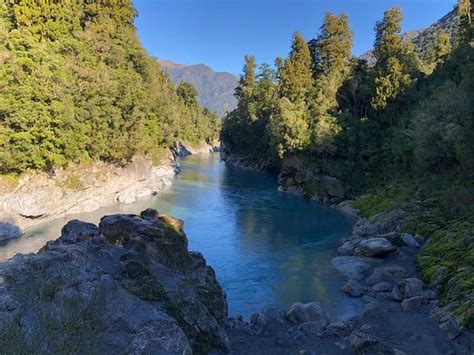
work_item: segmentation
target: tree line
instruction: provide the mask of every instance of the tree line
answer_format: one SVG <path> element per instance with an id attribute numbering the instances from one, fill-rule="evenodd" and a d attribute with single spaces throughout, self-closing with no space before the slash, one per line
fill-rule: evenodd
<path id="1" fill-rule="evenodd" d="M 96 159 L 124 164 L 137 153 L 157 157 L 163 149 L 170 147 L 177 140 L 196 143 L 218 139 L 220 126 L 220 117 L 198 106 L 195 90 L 184 83 L 176 88 L 154 59 L 145 52 L 136 35 L 134 25 L 135 11 L 130 0 L 74 0 L 62 1 L 6 0 L 0 6 L 0 173 L 19 173 L 30 170 L 50 170 L 70 163 Z"/>
<path id="2" fill-rule="evenodd" d="M 227 150 L 251 159 L 265 159 L 277 166 L 285 159 L 294 155 L 305 158 L 308 164 L 314 164 L 323 172 L 338 177 L 358 191 L 377 181 L 384 181 L 400 174 L 437 172 L 441 169 L 454 169 L 465 176 L 472 176 L 474 172 L 473 82 L 474 78 L 471 9 L 469 0 L 459 0 L 456 15 L 461 17 L 461 25 L 457 34 L 440 31 L 424 53 L 419 53 L 411 42 L 402 40 L 401 27 L 403 17 L 401 7 L 393 7 L 384 12 L 382 19 L 375 24 L 374 65 L 352 55 L 353 34 L 350 28 L 348 16 L 327 13 L 317 37 L 307 42 L 299 32 L 294 34 L 288 58 L 276 58 L 274 70 L 264 64 L 257 68 L 254 56 L 246 56 L 244 69 L 236 93 L 239 106 L 225 117 L 221 136 Z"/>

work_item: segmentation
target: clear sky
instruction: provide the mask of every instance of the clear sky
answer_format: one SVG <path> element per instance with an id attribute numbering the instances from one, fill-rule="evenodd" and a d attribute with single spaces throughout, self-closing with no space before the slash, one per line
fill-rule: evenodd
<path id="1" fill-rule="evenodd" d="M 344 12 L 349 15 L 351 27 L 355 35 L 353 53 L 359 55 L 370 49 L 373 43 L 375 22 L 383 16 L 384 10 L 391 6 L 401 5 L 405 18 L 403 25 L 404 30 L 409 30 L 427 27 L 454 8 L 456 0 L 132 0 L 138 12 L 136 23 L 139 36 L 144 46 L 150 54 L 161 59 L 167 59 L 180 64 L 196 64 L 203 63 L 218 71 L 226 71 L 237 75 L 241 72 L 244 54 L 255 54 L 258 64 L 263 62 L 272 64 L 277 56 L 287 56 L 293 31 L 301 31 L 307 40 L 316 37 L 323 18 L 326 12 L 331 11 L 337 14 Z"/>

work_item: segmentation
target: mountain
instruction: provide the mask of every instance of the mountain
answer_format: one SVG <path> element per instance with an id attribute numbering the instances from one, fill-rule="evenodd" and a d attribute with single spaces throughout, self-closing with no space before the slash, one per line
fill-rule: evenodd
<path id="1" fill-rule="evenodd" d="M 197 90 L 199 94 L 199 100 L 201 105 L 217 112 L 222 115 L 227 111 L 233 110 L 236 106 L 236 100 L 234 96 L 234 91 L 238 83 L 239 77 L 225 72 L 216 72 L 209 67 L 203 64 L 191 65 L 186 65 L 178 64 L 165 60 L 160 60 L 159 63 L 169 74 L 173 82 L 177 84 L 181 81 L 185 81 L 191 83 Z"/>
<path id="2" fill-rule="evenodd" d="M 428 50 L 433 44 L 440 33 L 445 32 L 449 33 L 453 41 L 460 25 L 460 19 L 455 9 L 447 14 L 442 18 L 425 29 L 414 30 L 408 31 L 402 34 L 402 41 L 406 42 L 411 41 L 414 45 L 415 49 L 420 55 L 421 59 L 426 59 L 429 54 Z M 371 65 L 375 63 L 375 59 L 373 53 L 373 49 L 359 56 L 364 59 Z"/>

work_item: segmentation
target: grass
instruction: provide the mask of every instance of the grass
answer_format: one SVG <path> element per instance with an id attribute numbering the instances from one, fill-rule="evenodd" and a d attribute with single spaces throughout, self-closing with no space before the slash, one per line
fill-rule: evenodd
<path id="1" fill-rule="evenodd" d="M 46 280 L 46 270 L 39 270 L 32 271 L 21 286 L 17 286 L 12 296 L 22 303 L 22 309 L 17 317 L 10 320 L 0 329 L 0 354 L 36 354 L 45 353 L 47 349 L 56 354 L 96 354 L 100 353 L 99 345 L 107 330 L 101 320 L 101 314 L 105 306 L 105 292 L 100 287 L 96 288 L 88 300 L 75 296 L 68 298 L 55 298 L 57 292 L 66 287 L 70 275 L 63 271 L 50 275 L 47 282 L 41 284 L 39 280 Z M 19 325 L 21 324 L 19 317 L 27 311 L 33 311 L 32 317 L 37 318 L 37 332 L 30 333 Z"/>
<path id="2" fill-rule="evenodd" d="M 59 187 L 68 189 L 74 191 L 81 191 L 85 189 L 85 186 L 81 180 L 80 177 L 74 174 L 69 174 L 64 181 L 57 184 Z"/>
<path id="3" fill-rule="evenodd" d="M 18 186 L 20 179 L 20 175 L 16 174 L 7 174 L 3 175 L 0 175 L 0 192 L 11 192 Z"/>

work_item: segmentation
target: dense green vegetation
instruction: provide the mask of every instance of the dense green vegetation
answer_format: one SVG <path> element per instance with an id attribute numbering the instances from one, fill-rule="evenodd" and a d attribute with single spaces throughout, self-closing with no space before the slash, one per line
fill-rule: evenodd
<path id="1" fill-rule="evenodd" d="M 346 15 L 327 14 L 318 37 L 307 43 L 299 33 L 294 36 L 290 54 L 287 59 L 277 59 L 275 73 L 265 66 L 255 75 L 255 60 L 248 56 L 236 95 L 239 101 L 238 108 L 225 118 L 221 137 L 228 151 L 255 160 L 271 161 L 276 167 L 296 156 L 310 170 L 338 178 L 346 186 L 349 196 L 361 196 L 355 204 L 367 217 L 379 212 L 401 207 L 412 211 L 414 218 L 407 228 L 431 240 L 418 259 L 421 275 L 438 287 L 444 301 L 451 304 L 461 323 L 474 330 L 474 223 L 474 59 L 472 13 L 469 0 L 461 0 L 457 9 L 462 24 L 456 33 L 438 32 L 431 44 L 425 43 L 422 56 L 411 42 L 402 40 L 401 29 L 402 13 L 399 7 L 388 9 L 375 27 L 376 37 L 373 54 L 376 60 L 374 66 L 351 55 L 352 36 Z M 444 270 L 441 276 L 438 271 L 441 266 Z"/>
<path id="2" fill-rule="evenodd" d="M 220 120 L 217 116 L 198 106 L 195 98 L 189 96 L 196 93 L 184 86 L 177 92 L 170 80 L 153 58 L 147 55 L 136 36 L 133 22 L 135 13 L 130 0 L 79 0 L 57 1 L 6 0 L 0 6 L 0 174 L 17 173 L 33 169 L 50 170 L 57 166 L 94 159 L 122 164 L 137 154 L 155 156 L 164 148 L 170 147 L 176 139 L 196 144 L 218 138 Z"/>

